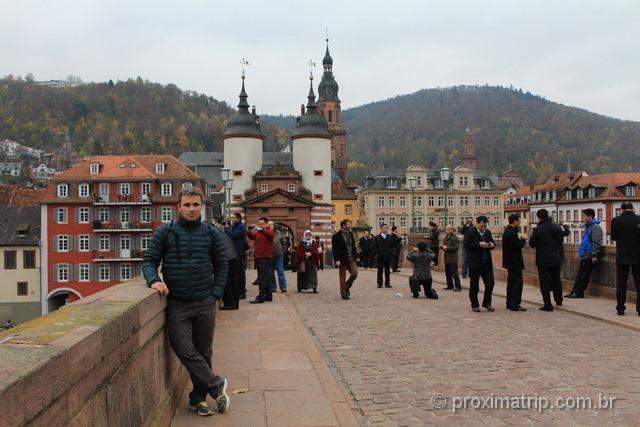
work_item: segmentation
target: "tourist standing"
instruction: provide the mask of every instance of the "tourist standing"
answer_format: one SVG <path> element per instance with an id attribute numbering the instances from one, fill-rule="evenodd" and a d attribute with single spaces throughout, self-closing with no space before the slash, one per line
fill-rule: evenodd
<path id="1" fill-rule="evenodd" d="M 225 227 L 225 231 L 231 240 L 236 250 L 238 263 L 236 264 L 237 272 L 237 300 L 246 298 L 246 265 L 245 246 L 247 237 L 246 236 L 246 228 L 242 221 L 242 215 L 236 212 L 232 215 L 231 224 Z"/>
<path id="2" fill-rule="evenodd" d="M 355 238 L 353 234 L 351 221 L 345 219 L 340 222 L 341 229 L 332 235 L 332 252 L 335 264 L 339 270 L 340 293 L 343 300 L 349 300 L 351 295 L 350 290 L 358 275 L 357 264 L 357 252 L 355 242 Z M 350 278 L 346 279 L 347 270 Z"/>
<path id="3" fill-rule="evenodd" d="M 529 243 L 531 247 L 536 249 L 536 265 L 538 270 L 540 289 L 543 299 L 544 305 L 539 309 L 545 311 L 553 311 L 550 294 L 552 293 L 557 306 L 561 306 L 563 301 L 561 280 L 560 277 L 560 267 L 562 259 L 563 230 L 559 225 L 555 224 L 550 221 L 547 209 L 539 209 L 536 214 L 538 219 L 537 225 L 533 230 Z"/>
<path id="4" fill-rule="evenodd" d="M 287 285 L 284 264 L 284 240 L 279 230 L 276 230 L 273 221 L 269 221 L 269 225 L 272 230 L 274 230 L 274 241 L 273 268 L 272 291 L 276 291 L 279 287 L 282 293 L 287 293 Z M 277 280 L 275 279 L 277 274 Z"/>
<path id="5" fill-rule="evenodd" d="M 324 243 L 321 241 L 319 236 L 315 236 L 315 242 L 318 249 L 319 255 L 319 267 L 318 265 L 319 270 L 323 270 L 324 269 L 325 249 Z"/>
<path id="6" fill-rule="evenodd" d="M 580 260 L 579 267 L 572 291 L 565 297 L 572 298 L 583 298 L 589 282 L 594 265 L 598 262 L 603 239 L 603 232 L 600 226 L 600 220 L 595 217 L 595 211 L 589 208 L 582 211 L 582 220 L 585 224 L 585 228 L 579 248 L 579 256 Z"/>
<path id="7" fill-rule="evenodd" d="M 640 216 L 635 214 L 632 203 L 626 202 L 621 204 L 622 214 L 614 218 L 611 223 L 611 239 L 616 242 L 616 269 L 617 311 L 618 315 L 624 315 L 625 309 L 628 275 L 631 268 L 636 291 L 636 312 L 640 315 L 640 285 Z"/>
<path id="8" fill-rule="evenodd" d="M 270 228 L 267 217 L 260 218 L 257 227 L 255 224 L 250 226 L 247 235 L 249 239 L 255 241 L 254 248 L 254 256 L 257 272 L 259 289 L 259 293 L 254 300 L 249 302 L 253 304 L 262 303 L 272 301 L 273 259 L 273 249 L 274 231 Z"/>
<path id="9" fill-rule="evenodd" d="M 452 225 L 448 225 L 445 229 L 446 234 L 440 247 L 444 254 L 445 273 L 447 286 L 443 289 L 448 290 L 461 291 L 461 287 L 460 278 L 458 274 L 458 256 L 459 240 L 455 233 L 455 229 Z"/>
<path id="10" fill-rule="evenodd" d="M 385 223 L 380 226 L 381 232 L 374 238 L 374 243 L 377 265 L 377 285 L 380 289 L 383 285 L 383 271 L 384 273 L 384 286 L 388 288 L 392 287 L 390 280 L 390 274 L 394 243 L 388 232 L 388 227 Z"/>
<path id="11" fill-rule="evenodd" d="M 305 230 L 302 241 L 297 246 L 294 261 L 294 265 L 297 271 L 297 288 L 298 292 L 305 290 L 312 289 L 314 293 L 318 293 L 317 288 L 318 284 L 317 273 L 317 269 L 319 262 L 319 258 L 318 249 L 315 242 L 312 238 L 312 234 L 310 230 Z"/>
<path id="12" fill-rule="evenodd" d="M 374 267 L 374 261 L 373 263 L 375 257 L 373 251 L 373 240 L 369 231 L 365 230 L 364 234 L 360 237 L 359 242 L 359 246 L 360 251 L 359 253 L 361 266 L 362 265 L 365 269 Z"/>
<path id="13" fill-rule="evenodd" d="M 508 218 L 509 223 L 503 232 L 502 241 L 502 249 L 503 267 L 508 271 L 506 294 L 506 307 L 512 311 L 527 311 L 521 305 L 521 301 L 523 286 L 523 275 L 524 263 L 522 253 L 522 249 L 525 245 L 526 241 L 525 237 L 519 236 L 520 216 L 517 214 L 511 214 Z"/>
<path id="14" fill-rule="evenodd" d="M 464 240 L 464 246 L 469 258 L 469 271 L 470 283 L 469 296 L 473 312 L 480 312 L 480 305 L 478 301 L 479 285 L 480 278 L 482 278 L 484 285 L 484 293 L 482 306 L 490 312 L 496 311 L 491 305 L 492 299 L 492 293 L 494 285 L 494 278 L 491 251 L 496 247 L 490 231 L 487 227 L 489 219 L 485 216 L 478 216 L 476 219 L 476 226 L 468 231 L 465 235 Z"/>
<path id="15" fill-rule="evenodd" d="M 462 261 L 462 278 L 467 278 L 468 274 L 468 259 L 466 250 L 462 244 L 462 251 L 461 255 Z M 463 240 L 466 232 L 473 228 L 473 223 L 471 219 L 468 219 L 463 225 L 460 231 L 463 236 Z"/>
<path id="16" fill-rule="evenodd" d="M 434 253 L 435 257 L 433 261 L 433 265 L 436 266 L 438 265 L 439 251 L 439 247 L 440 243 L 439 241 L 440 231 L 437 224 L 433 221 L 428 224 L 431 228 L 428 240 L 430 242 L 429 246 L 430 250 Z"/>
<path id="17" fill-rule="evenodd" d="M 402 247 L 402 239 L 397 232 L 397 226 L 393 225 L 391 229 L 392 230 L 391 234 L 394 244 L 393 249 L 392 272 L 399 272 L 399 263 L 400 255 Z"/>
<path id="18" fill-rule="evenodd" d="M 203 417 L 213 414 L 206 401 L 207 394 L 213 397 L 220 413 L 226 412 L 230 402 L 227 391 L 227 380 L 212 371 L 212 351 L 217 301 L 222 298 L 228 272 L 225 244 L 219 233 L 214 233 L 209 225 L 202 222 L 200 215 L 203 197 L 199 190 L 190 186 L 179 191 L 179 213 L 178 220 L 161 225 L 153 234 L 143 258 L 142 269 L 147 285 L 167 299 L 166 318 L 166 330 L 171 347 L 190 375 L 194 388 L 189 394 L 189 407 Z M 158 268 L 162 263 L 162 280 L 158 274 Z"/>

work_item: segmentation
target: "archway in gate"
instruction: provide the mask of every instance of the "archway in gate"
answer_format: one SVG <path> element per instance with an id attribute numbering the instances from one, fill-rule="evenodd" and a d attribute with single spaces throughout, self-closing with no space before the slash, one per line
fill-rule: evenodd
<path id="1" fill-rule="evenodd" d="M 285 255 L 284 263 L 285 265 L 285 269 L 289 269 L 291 267 L 293 260 L 293 255 L 295 251 L 296 244 L 295 235 L 292 229 L 288 224 L 276 222 L 274 225 L 275 230 L 279 232 L 283 241 L 282 240 L 283 251 Z"/>

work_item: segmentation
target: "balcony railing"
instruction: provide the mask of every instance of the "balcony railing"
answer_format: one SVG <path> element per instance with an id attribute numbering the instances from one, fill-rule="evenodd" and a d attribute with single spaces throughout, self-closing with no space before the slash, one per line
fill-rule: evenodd
<path id="1" fill-rule="evenodd" d="M 140 195 L 142 194 L 121 195 L 103 194 L 96 194 L 94 198 L 94 205 L 100 206 L 119 205 L 150 205 L 152 202 L 152 196 L 149 194 Z"/>
<path id="2" fill-rule="evenodd" d="M 118 250 L 113 250 L 107 251 L 93 250 L 93 262 L 106 262 L 129 261 L 142 261 L 144 254 L 144 250 L 138 249 L 122 249 Z"/>
<path id="3" fill-rule="evenodd" d="M 149 232 L 153 231 L 152 223 L 146 222 L 112 222 L 104 223 L 97 220 L 93 222 L 93 228 L 94 232 L 98 233 L 113 232 Z"/>

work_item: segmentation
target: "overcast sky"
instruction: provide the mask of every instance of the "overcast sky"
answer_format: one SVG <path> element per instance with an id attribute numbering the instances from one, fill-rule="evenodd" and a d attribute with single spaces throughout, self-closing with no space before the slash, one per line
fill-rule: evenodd
<path id="1" fill-rule="evenodd" d="M 247 86 L 250 101 L 262 113 L 295 114 L 306 99 L 310 59 L 317 63 L 316 73 L 320 75 L 325 46 L 325 28 L 329 28 L 330 46 L 343 109 L 427 88 L 467 84 L 513 85 L 554 101 L 622 119 L 640 121 L 640 1 L 630 0 L 442 1 L 300 1 L 191 1 L 136 1 L 0 0 L 0 75 L 33 73 L 37 80 L 64 78 L 69 75 L 78 75 L 85 81 L 123 80 L 137 76 L 161 83 L 174 83 L 181 88 L 202 92 L 236 106 L 240 83 L 241 57 L 248 57 Z"/>

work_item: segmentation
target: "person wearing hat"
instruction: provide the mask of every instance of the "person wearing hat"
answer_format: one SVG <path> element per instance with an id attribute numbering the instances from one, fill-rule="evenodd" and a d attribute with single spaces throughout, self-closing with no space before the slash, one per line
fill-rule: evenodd
<path id="1" fill-rule="evenodd" d="M 624 315 L 626 298 L 627 282 L 630 268 L 632 272 L 636 291 L 636 295 L 640 295 L 640 216 L 635 214 L 633 206 L 630 202 L 625 202 L 621 204 L 622 213 L 611 220 L 611 240 L 616 242 L 616 273 L 617 315 Z M 636 311 L 640 316 L 640 298 L 636 298 Z"/>

